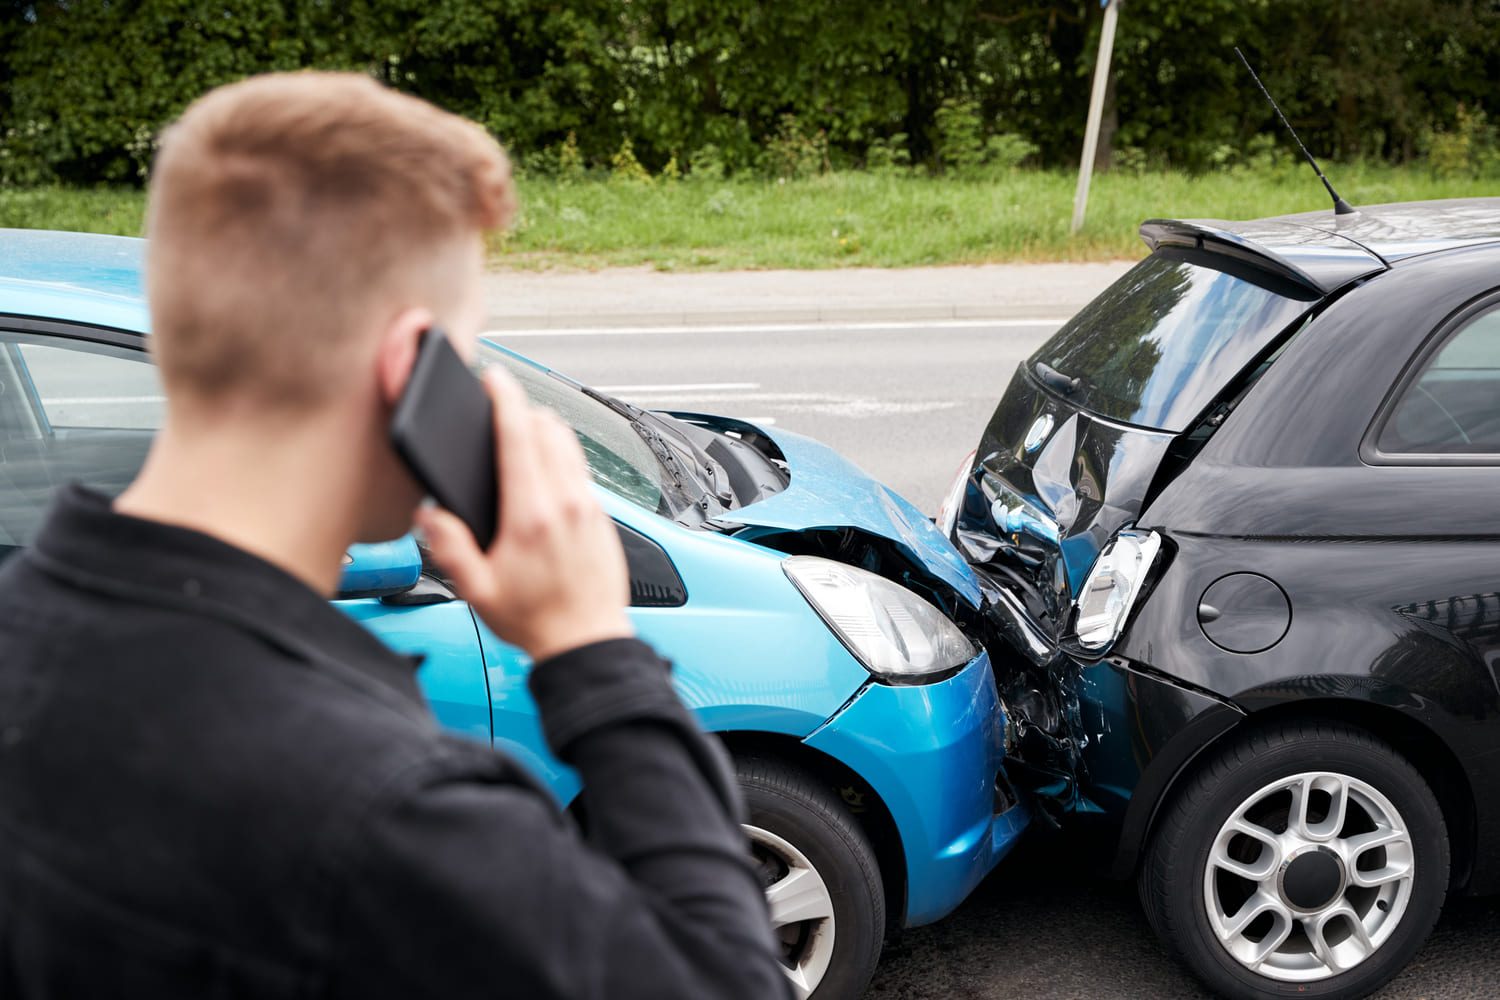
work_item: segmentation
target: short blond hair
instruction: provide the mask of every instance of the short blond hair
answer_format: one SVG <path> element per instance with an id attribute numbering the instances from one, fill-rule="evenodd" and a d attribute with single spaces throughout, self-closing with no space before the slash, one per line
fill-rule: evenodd
<path id="1" fill-rule="evenodd" d="M 507 223 L 515 206 L 509 163 L 497 143 L 473 123 L 357 74 L 303 72 L 255 77 L 214 90 L 194 103 L 165 131 L 153 170 L 147 217 L 147 282 L 153 325 L 153 345 L 168 392 L 206 401 L 237 394 L 261 403 L 306 408 L 327 399 L 356 350 L 361 332 L 403 304 L 395 299 L 433 281 L 433 263 L 446 247 Z"/>

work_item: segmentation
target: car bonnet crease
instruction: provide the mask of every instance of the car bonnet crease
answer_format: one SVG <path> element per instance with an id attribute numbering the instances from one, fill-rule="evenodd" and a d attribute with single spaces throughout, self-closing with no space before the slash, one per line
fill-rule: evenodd
<path id="1" fill-rule="evenodd" d="M 747 541 L 755 541 L 781 548 L 790 540 L 785 537 L 814 532 L 853 532 L 889 543 L 926 585 L 953 597 L 970 609 L 979 609 L 982 599 L 979 583 L 971 567 L 925 516 L 917 508 L 827 446 L 795 433 L 779 429 L 767 434 L 783 454 L 791 476 L 788 487 L 774 495 L 739 508 L 723 512 L 712 520 L 716 526 Z M 882 575 L 899 576 L 886 568 Z M 687 415 L 693 419 L 710 420 L 699 415 Z M 960 609 L 948 607 L 950 615 Z"/>

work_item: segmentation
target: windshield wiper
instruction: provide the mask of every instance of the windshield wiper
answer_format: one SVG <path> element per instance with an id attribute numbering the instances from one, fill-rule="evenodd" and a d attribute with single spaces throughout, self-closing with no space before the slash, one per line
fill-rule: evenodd
<path id="1" fill-rule="evenodd" d="M 613 411 L 633 421 L 638 420 L 644 411 L 624 401 L 590 387 L 580 385 L 579 389 L 587 396 L 603 404 Z"/>
<path id="2" fill-rule="evenodd" d="M 727 475 L 719 464 L 695 443 L 674 429 L 659 416 L 590 387 L 582 386 L 581 390 L 588 396 L 602 403 L 615 412 L 629 419 L 672 476 L 680 490 L 688 490 L 679 473 L 681 466 L 677 456 L 655 425 L 664 426 L 692 457 L 703 475 L 693 475 L 721 505 L 728 506 L 734 495 L 727 485 L 721 485 L 721 478 L 727 481 Z"/>
<path id="3" fill-rule="evenodd" d="M 652 452 L 680 490 L 686 491 L 686 485 L 682 477 L 680 463 L 659 432 L 642 422 L 637 422 L 634 426 L 636 431 L 645 441 Z"/>
<path id="4" fill-rule="evenodd" d="M 678 458 L 659 432 L 642 419 L 646 412 L 622 400 L 584 385 L 577 385 L 580 391 L 625 418 L 644 441 L 668 477 L 680 500 L 689 507 L 706 511 L 706 502 L 698 499 L 702 489 L 690 489 L 684 478 L 684 470 Z"/>
<path id="5" fill-rule="evenodd" d="M 728 508 L 722 499 L 709 489 L 704 488 L 706 484 L 690 470 L 684 468 L 680 458 L 662 434 L 644 420 L 634 419 L 631 425 L 647 444 L 671 479 L 682 499 L 687 502 L 689 509 L 696 509 L 705 520 Z M 690 488 L 684 480 L 684 472 L 693 481 L 694 487 Z M 718 502 L 719 511 L 712 511 L 713 503 Z"/>
<path id="6" fill-rule="evenodd" d="M 722 464 L 713 458 L 686 433 L 673 425 L 679 422 L 674 418 L 666 417 L 647 411 L 642 414 L 667 430 L 675 441 L 680 443 L 687 451 L 703 474 L 702 480 L 712 494 L 727 507 L 734 501 L 734 493 L 727 483 L 728 475 Z"/>
<path id="7" fill-rule="evenodd" d="M 1041 362 L 1036 362 L 1033 368 L 1038 379 L 1048 386 L 1064 394 L 1071 394 L 1079 388 L 1082 382 L 1080 377 L 1071 377 Z"/>

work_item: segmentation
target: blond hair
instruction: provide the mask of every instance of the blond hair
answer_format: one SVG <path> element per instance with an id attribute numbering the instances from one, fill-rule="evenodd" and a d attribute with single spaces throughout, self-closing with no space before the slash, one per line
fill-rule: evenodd
<path id="1" fill-rule="evenodd" d="M 508 222 L 514 206 L 510 167 L 500 147 L 478 126 L 417 99 L 395 93 L 363 75 L 307 72 L 254 77 L 213 91 L 196 101 L 164 134 L 153 171 L 147 218 L 147 279 L 155 352 L 169 393 L 209 401 L 236 394 L 263 404 L 306 408 L 326 400 L 361 344 L 361 334 L 405 304 L 441 308 L 441 303 L 401 301 L 414 295 L 441 293 L 434 265 L 456 243 Z"/>

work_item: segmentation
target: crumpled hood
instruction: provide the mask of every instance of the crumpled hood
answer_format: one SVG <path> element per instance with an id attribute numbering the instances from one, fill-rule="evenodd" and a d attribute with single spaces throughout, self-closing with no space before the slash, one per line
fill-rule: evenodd
<path id="1" fill-rule="evenodd" d="M 725 526 L 744 525 L 736 535 L 747 540 L 774 534 L 822 529 L 852 528 L 894 543 L 901 552 L 951 588 L 974 609 L 981 607 L 981 593 L 976 576 L 962 556 L 917 508 L 832 449 L 808 437 L 778 429 L 773 432 L 761 429 L 781 450 L 789 468 L 790 484 L 786 489 L 766 499 L 719 515 L 713 522 Z"/>

